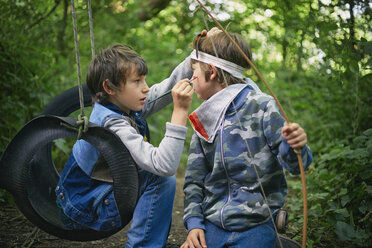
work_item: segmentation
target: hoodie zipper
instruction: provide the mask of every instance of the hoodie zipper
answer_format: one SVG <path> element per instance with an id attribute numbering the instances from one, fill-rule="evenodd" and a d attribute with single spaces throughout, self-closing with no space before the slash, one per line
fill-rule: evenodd
<path id="1" fill-rule="evenodd" d="M 221 159 L 223 167 L 225 171 L 227 180 L 228 188 L 228 198 L 224 205 L 223 206 L 220 211 L 220 218 L 221 226 L 225 229 L 224 223 L 223 220 L 223 215 L 225 207 L 228 205 L 231 200 L 231 192 L 230 187 L 231 183 L 228 174 L 224 158 L 223 147 L 223 137 L 224 121 L 226 120 L 223 120 L 221 127 L 221 132 L 220 130 L 221 136 L 220 140 Z"/>

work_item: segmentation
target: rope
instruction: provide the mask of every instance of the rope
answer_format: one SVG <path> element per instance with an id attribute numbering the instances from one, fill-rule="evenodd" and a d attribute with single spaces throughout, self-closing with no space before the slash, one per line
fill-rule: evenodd
<path id="1" fill-rule="evenodd" d="M 74 35 L 75 53 L 76 57 L 76 61 L 78 80 L 79 97 L 80 107 L 80 114 L 78 115 L 78 119 L 76 123 L 79 126 L 77 139 L 81 139 L 82 134 L 88 130 L 88 118 L 85 116 L 84 111 L 84 102 L 83 89 L 81 80 L 80 65 L 79 46 L 77 34 L 76 13 L 74 0 L 71 0 L 72 10 L 73 27 Z M 93 32 L 92 29 L 93 25 L 91 23 L 91 12 L 89 7 L 89 18 L 91 31 L 91 41 L 92 39 Z M 93 43 L 92 52 L 94 55 L 94 45 Z M 89 2 L 89 6 L 90 6 L 90 0 Z"/>
<path id="2" fill-rule="evenodd" d="M 211 18 L 216 24 L 224 33 L 243 56 L 248 63 L 254 70 L 269 91 L 272 96 L 279 107 L 287 123 L 287 124 L 291 124 L 286 114 L 279 101 L 271 89 L 261 75 L 257 69 L 248 57 L 236 42 L 232 38 L 229 34 L 200 1 L 201 0 L 196 0 L 202 8 Z M 303 163 L 300 149 L 295 149 L 295 150 L 299 164 L 301 175 L 302 188 L 303 198 L 303 219 L 302 248 L 306 248 L 307 228 L 307 202 L 306 181 Z M 255 165 L 253 165 L 261 188 L 263 190 Z M 275 232 L 277 232 L 273 218 L 269 210 L 271 218 L 274 223 Z M 215 52 L 217 56 L 217 54 L 212 39 L 212 44 Z M 248 144 L 246 144 L 249 152 L 250 153 Z M 264 199 L 266 199 L 264 192 L 263 193 Z M 227 83 L 226 80 L 225 78 L 225 83 Z M 224 79 L 225 77 L 223 73 Z M 280 244 L 281 247 L 281 241 Z M 239 121 L 240 123 L 240 118 Z"/>
<path id="3" fill-rule="evenodd" d="M 96 57 L 95 56 L 95 50 L 94 41 L 93 26 L 93 22 L 91 6 L 91 0 L 88 0 L 88 8 L 89 22 L 90 34 L 91 46 L 92 58 Z"/>

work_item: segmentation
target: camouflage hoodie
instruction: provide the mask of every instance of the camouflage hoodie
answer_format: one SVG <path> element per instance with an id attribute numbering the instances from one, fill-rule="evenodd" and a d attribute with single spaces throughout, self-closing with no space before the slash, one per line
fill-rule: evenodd
<path id="1" fill-rule="evenodd" d="M 287 192 L 287 185 L 283 169 L 284 168 L 294 174 L 299 174 L 300 170 L 295 152 L 281 136 L 281 129 L 285 122 L 273 98 L 245 84 L 235 84 L 225 88 L 200 105 L 189 117 L 194 129 L 194 133 L 191 141 L 184 187 L 185 199 L 184 224 L 188 230 L 196 228 L 204 229 L 204 221 L 207 220 L 219 227 L 229 231 L 242 231 L 265 222 L 270 219 L 269 209 L 274 212 L 283 206 Z M 309 166 L 312 160 L 312 153 L 307 145 L 301 150 L 305 168 Z M 258 177 L 263 187 L 267 200 L 265 200 L 261 192 Z"/>

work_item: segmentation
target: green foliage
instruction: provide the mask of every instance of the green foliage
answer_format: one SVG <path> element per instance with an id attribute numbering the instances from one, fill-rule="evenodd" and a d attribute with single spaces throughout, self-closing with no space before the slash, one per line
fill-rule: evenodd
<path id="1" fill-rule="evenodd" d="M 372 129 L 368 129 L 360 135 L 353 138 L 349 141 L 348 139 L 331 141 L 326 148 L 327 152 L 317 157 L 311 171 L 307 176 L 309 208 L 309 239 L 316 244 L 316 247 L 353 247 L 371 247 L 372 229 L 372 150 Z M 288 202 L 288 206 L 291 210 L 292 214 L 300 213 L 301 209 L 297 206 L 291 206 L 291 202 L 300 196 L 299 184 L 297 184 L 296 196 L 291 196 Z"/>
<path id="2" fill-rule="evenodd" d="M 37 1 L 32 2 L 18 1 L 0 1 L 0 23 L 2 35 L 0 35 L 0 54 L 1 58 L 0 65 L 0 95 L 2 103 L 0 110 L 1 117 L 0 124 L 1 135 L 0 144 L 0 152 L 2 153 L 6 145 L 14 135 L 25 123 L 41 113 L 42 109 L 50 99 L 52 94 L 56 94 L 62 85 L 58 83 L 60 79 L 61 70 L 64 65 L 58 64 L 56 61 L 59 55 L 54 43 L 56 39 L 56 31 L 52 25 L 41 25 L 37 24 L 40 19 L 42 14 L 48 10 L 54 5 L 52 0 L 41 3 Z M 53 19 L 54 15 L 49 18 Z"/>

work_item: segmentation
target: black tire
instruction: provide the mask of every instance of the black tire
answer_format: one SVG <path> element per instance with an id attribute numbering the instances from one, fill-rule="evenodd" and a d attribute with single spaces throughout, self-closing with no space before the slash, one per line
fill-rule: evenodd
<path id="1" fill-rule="evenodd" d="M 54 165 L 51 154 L 51 141 L 60 138 L 77 137 L 77 132 L 65 127 L 61 123 L 75 125 L 76 119 L 51 116 L 41 116 L 27 123 L 16 135 L 8 145 L 0 161 L 0 186 L 12 194 L 19 209 L 32 223 L 48 233 L 64 239 L 82 241 L 98 240 L 112 235 L 123 228 L 130 221 L 137 202 L 139 182 L 137 168 L 129 152 L 117 136 L 108 130 L 90 123 L 88 132 L 83 134 L 82 138 L 96 147 L 104 157 L 110 169 L 113 179 L 115 199 L 118 206 L 122 222 L 122 226 L 109 231 L 79 230 L 67 230 L 61 222 L 56 204 L 55 188 L 59 179 L 59 175 Z M 68 115 L 79 108 L 78 88 L 74 87 L 58 96 L 46 107 L 43 114 Z M 85 89 L 84 98 L 87 105 L 91 103 L 89 92 L 86 96 L 86 86 Z"/>
<path id="2" fill-rule="evenodd" d="M 280 234 L 276 240 L 275 248 L 301 248 L 301 245 L 295 241 L 285 236 L 281 235 Z"/>
<path id="3" fill-rule="evenodd" d="M 75 111 L 80 109 L 79 93 L 78 86 L 75 86 L 63 92 L 59 95 L 54 98 L 45 108 L 42 115 L 54 115 L 59 116 L 66 117 Z M 83 84 L 83 92 L 84 106 L 86 107 L 92 105 L 92 101 L 90 93 L 86 84 Z"/>

